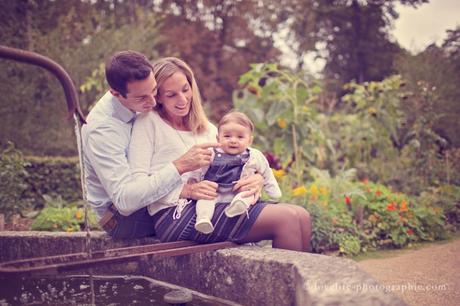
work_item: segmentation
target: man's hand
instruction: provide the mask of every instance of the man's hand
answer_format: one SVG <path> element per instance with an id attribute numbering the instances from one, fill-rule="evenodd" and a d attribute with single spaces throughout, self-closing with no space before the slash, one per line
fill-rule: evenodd
<path id="1" fill-rule="evenodd" d="M 212 156 L 212 151 L 208 149 L 222 146 L 218 143 L 205 143 L 203 144 L 195 145 L 191 148 L 183 155 L 178 159 L 173 162 L 180 175 L 186 172 L 192 171 L 210 164 Z"/>
<path id="2" fill-rule="evenodd" d="M 241 192 L 241 196 L 243 197 L 247 197 L 254 196 L 254 201 L 252 204 L 256 203 L 259 198 L 261 194 L 264 183 L 264 180 L 262 175 L 256 173 L 256 174 L 247 177 L 239 180 L 236 183 L 232 191 L 236 191 Z"/>
<path id="3" fill-rule="evenodd" d="M 211 181 L 206 180 L 196 183 L 187 183 L 183 188 L 181 194 L 181 198 L 185 198 L 197 200 L 205 199 L 206 200 L 214 200 L 217 196 L 217 190 L 218 184 Z"/>

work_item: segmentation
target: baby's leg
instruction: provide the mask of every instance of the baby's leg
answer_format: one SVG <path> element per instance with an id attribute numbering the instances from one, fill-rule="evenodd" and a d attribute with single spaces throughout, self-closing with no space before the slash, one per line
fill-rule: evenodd
<path id="1" fill-rule="evenodd" d="M 232 217 L 240 215 L 246 212 L 247 210 L 254 201 L 254 196 L 246 197 L 242 197 L 240 192 L 236 194 L 231 203 L 227 206 L 225 210 L 225 215 L 226 213 L 227 217 Z"/>
<path id="2" fill-rule="evenodd" d="M 195 229 L 200 232 L 207 234 L 213 232 L 214 228 L 211 222 L 212 217 L 214 213 L 215 207 L 215 200 L 198 200 L 196 204 L 196 212 L 197 216 L 195 225 Z"/>

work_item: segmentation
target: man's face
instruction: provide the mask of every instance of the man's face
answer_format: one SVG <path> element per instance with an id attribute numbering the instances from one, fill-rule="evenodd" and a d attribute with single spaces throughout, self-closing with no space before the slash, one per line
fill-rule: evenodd
<path id="1" fill-rule="evenodd" d="M 157 91 L 157 84 L 152 72 L 146 79 L 133 81 L 127 83 L 127 91 L 126 98 L 121 95 L 122 94 L 112 89 L 111 90 L 112 94 L 118 98 L 123 105 L 129 109 L 134 112 L 139 112 L 143 113 L 151 111 L 156 104 L 155 98 Z"/>

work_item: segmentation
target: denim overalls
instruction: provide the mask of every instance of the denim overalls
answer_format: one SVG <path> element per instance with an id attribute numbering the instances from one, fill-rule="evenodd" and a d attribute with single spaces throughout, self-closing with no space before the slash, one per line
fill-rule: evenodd
<path id="1" fill-rule="evenodd" d="M 218 188 L 217 190 L 218 194 L 224 198 L 226 198 L 225 195 L 231 195 L 232 198 L 234 194 L 232 190 L 235 183 L 237 181 L 241 178 L 241 174 L 243 167 L 248 160 L 250 155 L 247 148 L 243 153 L 235 155 L 217 151 L 218 150 L 214 149 L 214 158 L 207 171 L 205 174 L 204 179 L 218 183 Z"/>

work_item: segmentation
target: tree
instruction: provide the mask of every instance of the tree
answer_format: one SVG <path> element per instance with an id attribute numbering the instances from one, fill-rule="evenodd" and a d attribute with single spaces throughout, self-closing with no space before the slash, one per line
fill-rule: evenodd
<path id="1" fill-rule="evenodd" d="M 449 140 L 451 146 L 460 147 L 460 137 L 458 133 L 459 128 L 458 119 L 460 115 L 460 89 L 458 85 L 460 81 L 460 26 L 456 29 L 447 31 L 448 35 L 441 47 L 437 47 L 435 44 L 429 46 L 423 51 L 418 54 L 414 55 L 407 53 L 401 56 L 398 60 L 398 70 L 409 83 L 408 88 L 414 91 L 414 96 L 429 94 L 432 106 L 428 108 L 418 107 L 414 105 L 408 107 L 408 112 L 412 118 L 423 115 L 433 117 L 433 129 L 441 135 Z M 422 92 L 416 91 L 422 84 Z"/>
<path id="2" fill-rule="evenodd" d="M 258 1 L 231 1 L 227 0 L 209 1 L 189 1 L 177 0 L 175 1 L 162 1 L 157 10 L 163 14 L 163 23 L 160 31 L 164 37 L 163 44 L 164 48 L 161 53 L 179 56 L 191 65 L 196 75 L 201 92 L 209 110 L 208 114 L 216 120 L 232 108 L 232 92 L 237 87 L 238 77 L 249 69 L 249 64 L 256 62 L 273 61 L 280 53 L 273 45 L 272 30 L 275 25 L 271 25 L 264 21 L 264 9 Z"/>
<path id="3" fill-rule="evenodd" d="M 395 72 L 393 63 L 396 55 L 400 52 L 399 46 L 391 40 L 388 34 L 392 21 L 398 17 L 393 5 L 398 1 L 366 0 L 329 0 L 325 1 L 293 0 L 296 9 L 291 10 L 292 16 L 292 33 L 290 37 L 290 44 L 299 56 L 299 69 L 303 64 L 302 59 L 306 52 L 316 50 L 320 56 L 326 60 L 324 74 L 329 83 L 330 89 L 340 93 L 342 85 L 354 80 L 359 83 L 366 81 L 379 81 Z M 416 6 L 428 0 L 401 0 L 401 4 Z"/>
<path id="4" fill-rule="evenodd" d="M 146 11 L 129 3 L 117 4 L 104 1 L 91 2 L 78 0 L 66 1 L 43 1 L 25 0 L 2 2 L 0 11 L 2 31 L 2 44 L 37 52 L 51 58 L 63 66 L 72 78 L 78 89 L 95 71 L 99 69 L 107 56 L 117 50 L 130 49 L 141 51 L 151 58 L 158 58 L 156 45 L 159 38 L 156 32 L 158 21 L 153 11 Z M 57 80 L 49 73 L 39 68 L 2 60 L 0 64 L 1 70 L 7 73 L 0 75 L 0 90 L 2 94 L 0 101 L 0 112 L 2 123 L 0 131 L 0 147 L 5 147 L 7 140 L 13 140 L 18 148 L 28 154 L 67 155 L 76 155 L 76 149 L 72 123 L 65 120 L 66 114 L 63 91 Z M 97 90 L 87 90 L 79 93 L 81 105 L 84 111 L 107 89 Z"/>

